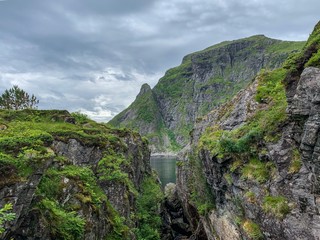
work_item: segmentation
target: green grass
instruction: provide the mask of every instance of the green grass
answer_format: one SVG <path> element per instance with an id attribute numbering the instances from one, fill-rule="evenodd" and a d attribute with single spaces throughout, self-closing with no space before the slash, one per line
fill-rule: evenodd
<path id="1" fill-rule="evenodd" d="M 244 195 L 248 202 L 252 203 L 256 203 L 257 201 L 255 193 L 251 191 L 247 191 Z"/>
<path id="2" fill-rule="evenodd" d="M 263 239 L 263 235 L 258 224 L 255 223 L 251 220 L 246 220 L 242 222 L 242 227 L 243 229 L 250 239 L 256 240 Z"/>
<path id="3" fill-rule="evenodd" d="M 302 164 L 301 155 L 298 149 L 293 149 L 292 154 L 292 156 L 288 171 L 290 173 L 298 173 L 301 168 Z"/>
<path id="4" fill-rule="evenodd" d="M 290 208 L 288 202 L 288 201 L 285 197 L 281 196 L 267 196 L 263 199 L 263 203 L 262 207 L 265 212 L 273 215 L 279 219 L 281 220 L 282 219 L 289 213 L 290 213 Z"/>
<path id="5" fill-rule="evenodd" d="M 307 67 L 320 67 L 320 48 L 317 52 L 312 55 L 312 56 L 305 65 Z"/>
<path id="6" fill-rule="evenodd" d="M 257 159 L 251 159 L 248 163 L 243 166 L 241 170 L 241 178 L 245 180 L 248 180 L 256 182 L 262 184 L 260 183 L 265 183 L 266 181 L 270 179 L 272 173 L 274 168 L 275 168 L 273 164 L 270 162 L 263 162 Z"/>
<path id="7" fill-rule="evenodd" d="M 288 58 L 284 64 L 284 68 L 288 69 L 289 73 L 284 81 L 285 85 L 289 85 L 292 82 L 298 81 L 302 72 L 305 67 L 311 67 L 309 66 L 319 67 L 319 61 L 320 37 L 320 22 L 318 22 L 314 28 L 313 32 L 312 32 L 302 50 L 302 51 L 292 55 Z"/>
<path id="8" fill-rule="evenodd" d="M 128 147 L 125 141 L 129 139 L 137 144 L 139 152 L 147 150 L 146 140 L 141 139 L 138 133 L 125 129 L 114 129 L 104 124 L 97 123 L 89 119 L 84 115 L 77 113 L 70 114 L 66 111 L 50 110 L 24 110 L 20 111 L 0 110 L 0 125 L 7 126 L 0 131 L 0 172 L 3 176 L 0 180 L 0 186 L 27 181 L 29 177 L 52 160 L 52 164 L 44 174 L 36 191 L 37 202 L 35 202 L 34 209 L 40 211 L 40 217 L 39 221 L 47 227 L 52 237 L 56 239 L 81 239 L 90 227 L 87 223 L 87 217 L 85 213 L 80 216 L 80 212 L 88 209 L 98 216 L 104 213 L 106 223 L 110 229 L 108 235 L 109 239 L 130 239 L 132 232 L 131 220 L 123 218 L 111 205 L 101 187 L 106 181 L 110 183 L 115 182 L 124 186 L 127 195 L 135 199 L 138 193 L 129 177 L 127 172 L 130 172 L 132 156 L 128 156 Z M 102 158 L 96 167 L 82 166 L 76 166 L 64 156 L 57 156 L 51 148 L 53 141 L 62 141 L 67 143 L 71 139 L 75 139 L 83 145 L 100 149 L 103 154 Z M 64 191 L 70 186 L 77 191 L 70 191 L 70 200 L 63 204 L 59 201 L 66 196 Z M 70 123 L 65 121 L 74 118 L 75 124 Z"/>

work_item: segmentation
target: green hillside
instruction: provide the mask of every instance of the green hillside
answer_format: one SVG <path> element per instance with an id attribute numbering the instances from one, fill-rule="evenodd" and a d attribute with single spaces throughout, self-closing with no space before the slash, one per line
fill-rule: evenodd
<path id="1" fill-rule="evenodd" d="M 233 41 L 223 42 L 198 52 L 193 53 L 184 57 L 181 65 L 168 70 L 153 89 L 148 89 L 147 94 L 139 94 L 134 102 L 126 109 L 109 122 L 111 125 L 132 128 L 138 131 L 149 139 L 151 143 L 153 152 L 175 151 L 185 146 L 189 139 L 189 134 L 198 118 L 206 114 L 215 106 L 222 104 L 248 85 L 257 73 L 262 69 L 270 70 L 280 67 L 286 58 L 292 53 L 300 50 L 305 42 L 293 42 L 277 40 L 268 38 L 262 35 L 257 35 L 251 37 Z"/>

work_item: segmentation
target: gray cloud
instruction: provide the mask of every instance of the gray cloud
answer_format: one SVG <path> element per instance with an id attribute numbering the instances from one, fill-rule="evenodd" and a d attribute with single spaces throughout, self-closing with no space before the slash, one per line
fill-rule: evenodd
<path id="1" fill-rule="evenodd" d="M 257 34 L 264 34 L 270 37 L 291 40 L 305 40 L 318 20 L 320 4 L 318 0 L 299 1 L 295 0 L 249 0 L 245 1 L 231 0 L 112 0 L 108 1 L 94 0 L 89 1 L 81 0 L 9 0 L 0 2 L 0 90 L 11 87 L 13 83 L 37 95 L 40 100 L 40 108 L 58 108 L 85 112 L 97 120 L 106 121 L 131 103 L 137 94 L 142 83 L 147 82 L 153 86 L 168 68 L 178 65 L 184 55 L 207 47 L 224 40 L 230 40 Z"/>

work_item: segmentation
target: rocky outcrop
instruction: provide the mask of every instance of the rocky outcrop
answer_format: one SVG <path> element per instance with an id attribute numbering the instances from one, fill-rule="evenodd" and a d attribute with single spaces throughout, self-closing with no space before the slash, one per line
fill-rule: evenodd
<path id="1" fill-rule="evenodd" d="M 293 57 L 287 68 L 285 75 L 281 74 L 286 70 L 278 70 L 268 73 L 261 73 L 248 88 L 240 92 L 230 101 L 216 108 L 204 117 L 198 120 L 192 133 L 192 141 L 181 156 L 181 162 L 178 168 L 177 191 L 187 219 L 191 222 L 190 207 L 196 209 L 200 216 L 192 227 L 193 234 L 200 225 L 205 231 L 206 235 L 205 239 L 303 239 L 318 240 L 320 235 L 319 146 L 320 142 L 319 137 L 320 119 L 319 115 L 320 69 L 312 66 L 311 58 L 318 52 L 318 48 L 313 47 L 320 41 L 318 24 L 302 52 Z M 208 186 L 212 195 L 204 195 L 200 202 L 195 196 L 200 198 Z M 209 199 L 215 204 L 204 211 L 202 211 Z M 202 173 L 205 177 L 205 182 L 200 181 Z M 286 95 L 289 101 L 282 101 Z M 194 174 L 200 166 L 201 171 Z M 280 86 L 281 81 L 287 85 Z"/>
<path id="2" fill-rule="evenodd" d="M 185 56 L 181 65 L 166 72 L 165 76 L 160 79 L 158 83 L 152 90 L 148 86 L 144 85 L 136 99 L 129 107 L 114 118 L 110 123 L 115 126 L 129 127 L 135 129 L 148 138 L 151 144 L 152 152 L 176 151 L 185 146 L 189 140 L 189 134 L 198 118 L 205 115 L 215 106 L 219 105 L 227 100 L 232 98 L 237 92 L 247 86 L 261 69 L 273 69 L 279 67 L 292 51 L 300 49 L 303 43 L 295 42 L 285 42 L 278 40 L 268 38 L 262 35 L 247 38 L 234 41 L 224 42 L 195 53 Z M 147 111 L 151 114 L 138 114 Z"/>
<path id="3" fill-rule="evenodd" d="M 8 128 L 4 130 L 0 138 L 0 175 L 0 207 L 7 203 L 12 203 L 15 219 L 5 224 L 5 232 L 1 235 L 1 239 L 104 239 L 108 238 L 135 239 L 135 235 L 132 230 L 138 225 L 138 218 L 133 217 L 137 210 L 136 205 L 136 199 L 140 196 L 141 185 L 146 176 L 151 176 L 151 168 L 149 163 L 150 153 L 146 142 L 138 134 L 125 130 L 110 129 L 103 125 L 90 121 L 90 123 L 68 122 L 52 121 L 52 113 L 48 111 L 35 111 L 9 113 L 8 111 L 0 111 L 0 121 L 5 123 Z M 30 118 L 37 116 L 37 124 L 30 124 Z M 30 127 L 24 129 L 25 125 Z M 11 133 L 15 134 L 13 138 Z"/>

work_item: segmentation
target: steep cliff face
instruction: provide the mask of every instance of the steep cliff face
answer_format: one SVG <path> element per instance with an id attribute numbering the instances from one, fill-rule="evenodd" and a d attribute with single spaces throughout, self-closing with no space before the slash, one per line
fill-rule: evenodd
<path id="1" fill-rule="evenodd" d="M 271 71 L 262 71 L 245 90 L 241 91 L 230 101 L 213 110 L 209 114 L 198 121 L 192 133 L 192 142 L 186 147 L 178 170 L 177 189 L 186 216 L 196 209 L 199 215 L 193 227 L 194 237 L 198 237 L 196 229 L 201 228 L 205 230 L 206 239 L 319 239 L 320 233 L 320 225 L 319 156 L 319 114 L 320 68 L 319 56 L 320 40 L 320 23 L 318 23 L 302 51 L 287 60 L 283 68 Z"/>
<path id="2" fill-rule="evenodd" d="M 188 55 L 184 58 L 181 65 L 166 72 L 165 76 L 160 79 L 158 83 L 152 90 L 148 89 L 148 97 L 140 93 L 133 104 L 113 119 L 110 123 L 115 126 L 124 126 L 136 129 L 143 135 L 148 137 L 153 147 L 153 151 L 176 150 L 186 145 L 189 139 L 189 133 L 192 129 L 197 118 L 206 114 L 214 107 L 222 103 L 231 98 L 241 89 L 247 86 L 257 73 L 262 69 L 273 69 L 279 67 L 291 52 L 301 49 L 303 43 L 282 41 L 268 38 L 262 35 L 247 38 L 234 41 L 223 42 L 199 52 Z M 150 116 L 142 116 L 139 112 L 147 111 L 143 109 L 149 109 Z"/>
<path id="3" fill-rule="evenodd" d="M 133 129 L 138 130 L 140 134 L 148 138 L 152 143 L 150 147 L 151 151 L 155 152 L 159 151 L 164 152 L 165 150 L 164 146 L 170 146 L 170 140 L 168 136 L 168 131 L 164 127 L 164 122 L 160 111 L 156 99 L 155 95 L 148 84 L 143 84 L 140 91 L 135 100 L 127 109 L 120 113 L 108 123 L 116 127 L 127 127 Z"/>
<path id="4" fill-rule="evenodd" d="M 142 193 L 153 195 L 143 189 L 144 182 L 148 181 L 150 186 L 153 180 L 149 163 L 150 154 L 146 141 L 141 138 L 139 134 L 126 130 L 111 129 L 102 124 L 98 124 L 79 114 L 70 115 L 67 111 L 39 111 L 35 110 L 13 111 L 3 111 L 0 114 L 1 129 L 0 134 L 0 207 L 7 203 L 11 203 L 16 216 L 13 221 L 6 223 L 5 230 L 0 239 L 134 239 L 139 233 L 140 215 L 138 203 L 143 195 Z M 158 186 L 154 184 L 154 192 Z"/>

